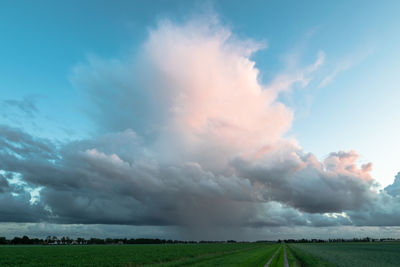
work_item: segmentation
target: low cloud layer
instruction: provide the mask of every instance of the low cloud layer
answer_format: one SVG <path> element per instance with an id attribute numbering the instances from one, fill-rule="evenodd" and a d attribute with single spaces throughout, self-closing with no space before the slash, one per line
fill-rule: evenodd
<path id="1" fill-rule="evenodd" d="M 383 191 L 378 191 L 376 182 L 369 174 L 372 164 L 357 165 L 358 154 L 354 151 L 330 153 L 322 163 L 313 154 L 305 152 L 294 139 L 283 137 L 292 124 L 293 111 L 278 100 L 280 92 L 289 92 L 294 85 L 307 86 L 324 60 L 323 52 L 318 53 L 314 62 L 293 72 L 280 75 L 269 84 L 263 86 L 251 55 L 264 46 L 250 40 L 240 40 L 213 18 L 206 22 L 200 19 L 179 25 L 165 20 L 149 32 L 149 37 L 137 52 L 122 59 L 107 60 L 94 58 L 74 68 L 71 80 L 85 95 L 88 101 L 87 112 L 97 126 L 98 134 L 89 139 L 59 144 L 32 136 L 20 129 L 2 125 L 0 131 L 0 222 L 45 222 L 65 224 L 117 224 L 151 226 L 175 226 L 200 234 L 225 227 L 246 228 L 289 226 L 338 226 L 343 225 L 390 226 L 399 225 L 399 179 Z"/>
<path id="2" fill-rule="evenodd" d="M 374 199 L 376 193 L 373 189 L 373 181 L 369 175 L 368 165 L 363 165 L 360 170 L 356 164 L 358 156 L 354 151 L 348 152 L 331 153 L 322 164 L 311 154 L 305 154 L 300 150 L 293 149 L 283 153 L 279 150 L 279 155 L 269 154 L 263 159 L 255 161 L 248 161 L 240 159 L 235 160 L 233 163 L 237 172 L 240 177 L 248 177 L 254 185 L 258 185 L 261 199 L 265 201 L 272 200 L 280 202 L 309 213 L 342 212 L 345 210 L 356 210 L 367 204 Z"/>

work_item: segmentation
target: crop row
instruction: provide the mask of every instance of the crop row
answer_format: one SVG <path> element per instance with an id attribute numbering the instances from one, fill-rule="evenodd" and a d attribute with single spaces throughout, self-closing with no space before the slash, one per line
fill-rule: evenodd
<path id="1" fill-rule="evenodd" d="M 383 266 L 392 267 L 399 266 L 400 258 L 400 243 L 396 242 L 387 242 L 373 243 L 367 242 L 369 243 L 319 243 L 297 244 L 290 244 L 288 247 L 292 254 L 303 264 L 301 265 L 310 267 L 319 266 L 337 266 L 346 267 L 369 266 Z"/>
<path id="2" fill-rule="evenodd" d="M 270 253 L 272 253 L 274 245 L 266 243 L 234 243 L 232 244 L 200 244 L 148 245 L 101 245 L 79 246 L 0 246 L 0 266 L 111 266 L 140 266 L 144 265 L 155 266 L 159 265 L 168 266 L 184 266 L 205 263 L 216 266 L 213 262 L 221 262 L 217 265 L 229 265 L 224 263 L 234 259 L 238 262 L 242 262 L 244 267 L 249 260 L 257 266 L 259 262 L 265 264 Z"/>

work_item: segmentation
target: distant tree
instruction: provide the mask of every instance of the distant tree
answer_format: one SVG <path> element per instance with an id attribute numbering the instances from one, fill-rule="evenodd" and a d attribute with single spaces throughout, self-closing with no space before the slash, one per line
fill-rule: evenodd
<path id="1" fill-rule="evenodd" d="M 31 244 L 31 241 L 28 236 L 24 235 L 21 240 L 21 243 L 24 244 Z"/>
<path id="2" fill-rule="evenodd" d="M 17 245 L 18 244 L 22 244 L 22 239 L 19 237 L 15 237 L 11 240 L 11 244 Z"/>
<path id="3" fill-rule="evenodd" d="M 42 244 L 45 242 L 41 239 L 35 238 L 33 239 L 31 239 L 31 244 L 36 244 L 34 245 Z"/>
<path id="4" fill-rule="evenodd" d="M 7 237 L 0 237 L 0 244 L 5 245 L 3 244 L 8 244 L 8 242 L 6 238 Z"/>
<path id="5" fill-rule="evenodd" d="M 88 244 L 103 244 L 105 243 L 103 239 L 95 238 L 90 238 L 92 239 L 88 240 Z"/>

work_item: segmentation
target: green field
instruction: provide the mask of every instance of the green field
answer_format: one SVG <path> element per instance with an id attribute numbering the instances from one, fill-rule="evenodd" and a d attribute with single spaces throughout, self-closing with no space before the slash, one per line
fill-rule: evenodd
<path id="1" fill-rule="evenodd" d="M 278 248 L 280 244 L 256 243 L 235 243 L 231 244 L 173 244 L 169 245 L 165 244 L 159 245 L 97 245 L 75 246 L 0 246 L 0 266 L 189 266 L 263 266 Z"/>
<path id="2" fill-rule="evenodd" d="M 383 266 L 400 266 L 400 243 L 394 242 L 358 243 L 315 243 L 295 244 L 291 244 L 288 246 L 293 254 L 302 262 L 304 266 L 324 266 L 363 267 L 374 266 L 378 267 Z"/>
<path id="3" fill-rule="evenodd" d="M 286 247 L 287 259 L 290 267 L 300 267 L 349 266 L 353 267 L 362 266 L 400 266 L 400 243 L 392 242 L 381 242 L 377 243 L 308 243 L 296 244 L 260 243 L 241 243 L 189 244 L 128 245 L 92 245 L 70 246 L 12 245 L 0 246 L 0 266 L 199 266 L 264 266 L 269 259 L 276 253 L 269 267 L 282 267 L 284 260 L 284 248 Z"/>

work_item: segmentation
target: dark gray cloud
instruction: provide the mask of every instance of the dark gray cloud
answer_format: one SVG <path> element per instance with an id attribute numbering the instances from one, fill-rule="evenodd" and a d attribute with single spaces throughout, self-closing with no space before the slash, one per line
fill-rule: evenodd
<path id="1" fill-rule="evenodd" d="M 35 203 L 31 201 L 32 199 L 30 193 L 25 190 L 24 189 L 21 181 L 13 183 L 9 182 L 6 177 L 11 178 L 10 172 L 6 176 L 0 175 L 0 222 L 39 222 L 48 220 L 49 214 L 41 203 Z"/>
<path id="2" fill-rule="evenodd" d="M 346 210 L 355 210 L 360 208 L 373 200 L 376 194 L 373 187 L 374 181 L 370 178 L 368 174 L 356 167 L 355 162 L 358 156 L 352 152 L 347 153 L 343 152 L 329 154 L 324 163 L 319 163 L 312 154 L 305 154 L 300 150 L 291 152 L 281 159 L 279 163 L 267 164 L 261 161 L 247 161 L 239 158 L 234 160 L 231 164 L 234 166 L 238 176 L 247 178 L 260 186 L 262 195 L 264 200 L 272 200 L 281 202 L 298 209 L 309 213 L 342 212 Z"/>
<path id="3" fill-rule="evenodd" d="M 0 181 L 1 213 L 3 222 L 48 222 L 68 224 L 110 224 L 172 226 L 208 231 L 222 227 L 248 227 L 309 226 L 322 227 L 348 225 L 394 226 L 399 224 L 399 201 L 390 195 L 374 191 L 373 182 L 364 170 L 353 166 L 356 156 L 353 152 L 332 153 L 322 164 L 310 154 L 304 154 L 297 150 L 281 156 L 285 160 L 273 161 L 265 157 L 251 162 L 242 158 L 236 158 L 224 175 L 204 170 L 200 164 L 190 162 L 172 165 L 160 164 L 144 146 L 139 137 L 131 130 L 102 136 L 95 139 L 70 142 L 57 147 L 47 140 L 35 138 L 18 129 L 1 126 L 1 143 L 6 144 L 0 148 L 0 168 L 3 172 Z M 40 188 L 40 198 L 32 203 L 28 188 Z M 17 183 L 9 184 L 14 177 L 19 177 Z M 275 159 L 277 155 L 269 155 Z"/>
<path id="4" fill-rule="evenodd" d="M 34 137 L 28 134 L 21 131 L 17 128 L 10 127 L 5 125 L 0 125 L 0 144 L 3 152 L 8 154 L 12 157 L 18 155 L 23 157 L 28 160 L 29 159 L 55 159 L 56 157 L 55 145 L 49 141 L 44 139 Z"/>
<path id="5" fill-rule="evenodd" d="M 42 140 L 36 140 L 15 129 L 3 127 L 3 142 L 9 145 L 0 150 L 1 170 L 20 174 L 22 180 L 32 187 L 44 187 L 40 192 L 40 202 L 47 207 L 50 212 L 44 220 L 65 223 L 94 223 L 152 225 L 205 225 L 210 223 L 217 225 L 241 224 L 253 213 L 250 183 L 244 178 L 219 176 L 203 170 L 198 164 L 188 163 L 177 166 L 161 166 L 151 160 L 134 156 L 134 152 L 123 160 L 127 142 L 123 142 L 124 138 L 133 138 L 131 151 L 135 151 L 136 137 L 131 131 L 105 136 L 96 141 L 85 141 L 67 144 L 55 154 L 48 144 Z M 116 154 L 106 154 L 97 149 L 112 150 L 119 143 L 121 158 Z M 31 148 L 34 141 L 38 145 L 45 151 L 37 151 Z M 30 145 L 24 146 L 18 147 L 15 142 Z M 49 152 L 54 153 L 54 158 L 49 158 Z M 138 153 L 142 150 L 138 148 Z"/>
<path id="6" fill-rule="evenodd" d="M 0 193 L 0 222 L 37 222 L 48 221 L 49 217 L 49 213 L 42 204 L 31 204 L 30 201 L 31 197 L 29 193 L 25 192 L 21 192 L 17 195 L 12 195 L 16 192 L 4 192 L 4 191 Z"/>

